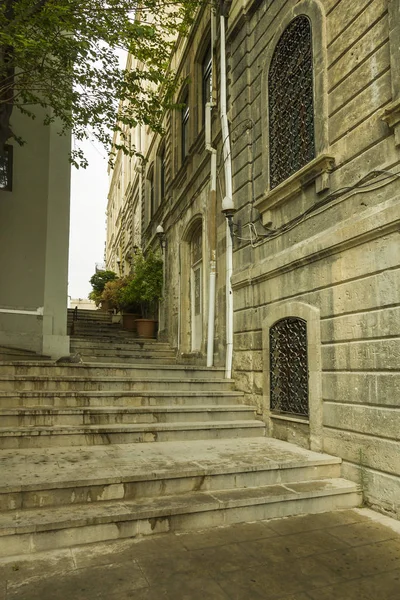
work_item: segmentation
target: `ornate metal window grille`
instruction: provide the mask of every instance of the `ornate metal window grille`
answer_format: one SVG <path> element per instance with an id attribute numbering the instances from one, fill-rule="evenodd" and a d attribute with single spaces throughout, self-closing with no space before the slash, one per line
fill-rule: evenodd
<path id="1" fill-rule="evenodd" d="M 308 368 L 307 345 L 307 326 L 304 320 L 292 317 L 288 317 L 275 323 L 270 329 L 270 402 L 272 411 L 306 417 L 309 413 L 308 402 Z"/>
<path id="2" fill-rule="evenodd" d="M 276 46 L 270 65 L 268 80 L 269 122 L 269 151 L 270 189 L 274 188 L 312 160 L 315 156 L 314 131 L 313 63 L 312 48 L 312 35 L 311 24 L 307 16 L 299 16 L 292 21 L 283 33 Z"/>

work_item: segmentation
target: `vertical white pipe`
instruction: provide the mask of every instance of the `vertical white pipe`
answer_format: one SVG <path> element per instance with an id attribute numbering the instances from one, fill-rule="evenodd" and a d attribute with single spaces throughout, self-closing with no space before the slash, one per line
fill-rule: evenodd
<path id="1" fill-rule="evenodd" d="M 225 182 L 225 197 L 223 201 L 224 207 L 233 206 L 232 189 L 232 169 L 230 147 L 229 129 L 227 116 L 226 91 L 226 58 L 225 35 L 225 17 L 221 13 L 220 20 L 220 64 L 221 74 L 220 78 L 221 82 L 220 87 L 220 111 L 223 147 Z M 231 279 L 233 268 L 233 253 L 232 240 L 228 220 L 226 222 L 226 353 L 225 374 L 226 378 L 231 378 L 232 374 L 233 342 L 233 296 L 231 284 Z"/>
<path id="2" fill-rule="evenodd" d="M 209 232 L 211 231 L 212 235 L 209 234 L 210 252 L 209 279 L 209 296 L 208 319 L 207 350 L 207 367 L 212 367 L 214 359 L 215 312 L 216 280 L 216 247 L 215 224 L 217 173 L 217 155 L 216 150 L 212 146 L 211 117 L 213 103 L 208 102 L 206 106 L 205 133 L 205 146 L 207 151 L 210 152 L 210 198 L 209 213 L 211 222 L 209 225 Z M 214 56 L 215 28 L 215 10 L 211 5 L 211 58 L 212 70 L 214 66 L 213 54 Z M 213 76 L 213 88 L 215 84 L 215 76 Z"/>
<path id="3" fill-rule="evenodd" d="M 211 236 L 212 243 L 210 264 L 209 283 L 209 299 L 208 322 L 207 351 L 207 367 L 213 367 L 214 343 L 215 321 L 215 306 L 216 284 L 216 260 L 215 235 Z M 217 161 L 216 152 L 213 148 L 211 152 L 211 171 L 210 194 L 210 201 L 213 205 L 215 207 L 216 195 L 216 179 Z M 215 208 L 209 211 L 215 216 Z M 215 222 L 210 225 L 215 228 Z"/>

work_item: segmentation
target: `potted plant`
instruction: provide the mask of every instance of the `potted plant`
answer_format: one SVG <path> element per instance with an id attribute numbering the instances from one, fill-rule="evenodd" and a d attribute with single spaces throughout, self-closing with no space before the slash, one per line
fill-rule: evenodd
<path id="1" fill-rule="evenodd" d="M 150 250 L 145 254 L 137 254 L 135 259 L 133 276 L 128 283 L 122 295 L 125 301 L 129 301 L 133 304 L 139 304 L 141 308 L 142 319 L 136 319 L 137 332 L 139 337 L 153 338 L 156 337 L 158 302 L 162 298 L 163 276 L 163 261 L 159 254 Z"/>
<path id="2" fill-rule="evenodd" d="M 141 308 L 139 303 L 132 292 L 131 285 L 134 275 L 130 275 L 122 279 L 115 294 L 118 307 L 122 314 L 122 325 L 124 329 L 137 333 L 136 328 L 136 321 L 141 315 Z"/>
<path id="3" fill-rule="evenodd" d="M 126 286 L 127 282 L 127 278 L 116 278 L 118 279 L 111 280 L 106 283 L 103 291 L 101 295 L 101 299 L 102 305 L 107 305 L 114 313 L 112 316 L 112 323 L 121 323 L 121 315 L 116 315 L 122 310 L 121 303 L 121 293 Z"/>
<path id="4" fill-rule="evenodd" d="M 117 275 L 115 272 L 108 270 L 99 270 L 91 277 L 90 282 L 92 286 L 92 292 L 89 293 L 89 299 L 93 300 L 98 308 L 101 303 L 101 308 L 106 311 L 110 309 L 109 305 L 102 297 L 106 283 L 117 279 Z"/>

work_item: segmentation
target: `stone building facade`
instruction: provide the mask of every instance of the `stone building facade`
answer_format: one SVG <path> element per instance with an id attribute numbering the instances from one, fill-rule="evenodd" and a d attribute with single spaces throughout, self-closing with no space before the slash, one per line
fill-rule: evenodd
<path id="1" fill-rule="evenodd" d="M 400 198 L 400 0 L 283 0 L 237 1 L 225 7 L 225 16 L 210 15 L 208 7 L 201 11 L 188 38 L 179 40 L 171 63 L 183 84 L 177 99 L 184 107 L 165 116 L 165 138 L 143 132 L 147 161 L 141 173 L 142 215 L 142 242 L 156 244 L 156 227 L 162 225 L 165 237 L 165 295 L 162 306 L 160 334 L 191 360 L 227 366 L 227 373 L 267 422 L 269 435 L 342 457 L 344 476 L 362 482 L 366 501 L 400 518 L 400 319 L 399 251 Z M 223 100 L 226 85 L 228 129 L 224 129 Z M 233 364 L 228 358 L 233 348 Z"/>

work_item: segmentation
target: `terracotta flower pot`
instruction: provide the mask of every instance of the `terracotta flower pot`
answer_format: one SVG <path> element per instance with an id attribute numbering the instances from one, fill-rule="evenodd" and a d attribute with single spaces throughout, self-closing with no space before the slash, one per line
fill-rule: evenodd
<path id="1" fill-rule="evenodd" d="M 137 313 L 124 313 L 122 316 L 122 325 L 123 329 L 136 333 L 137 332 L 136 327 L 136 323 L 137 319 L 141 316 Z"/>
<path id="2" fill-rule="evenodd" d="M 154 319 L 137 319 L 136 322 L 137 333 L 138 337 L 143 338 L 156 338 L 156 332 L 158 321 Z"/>

